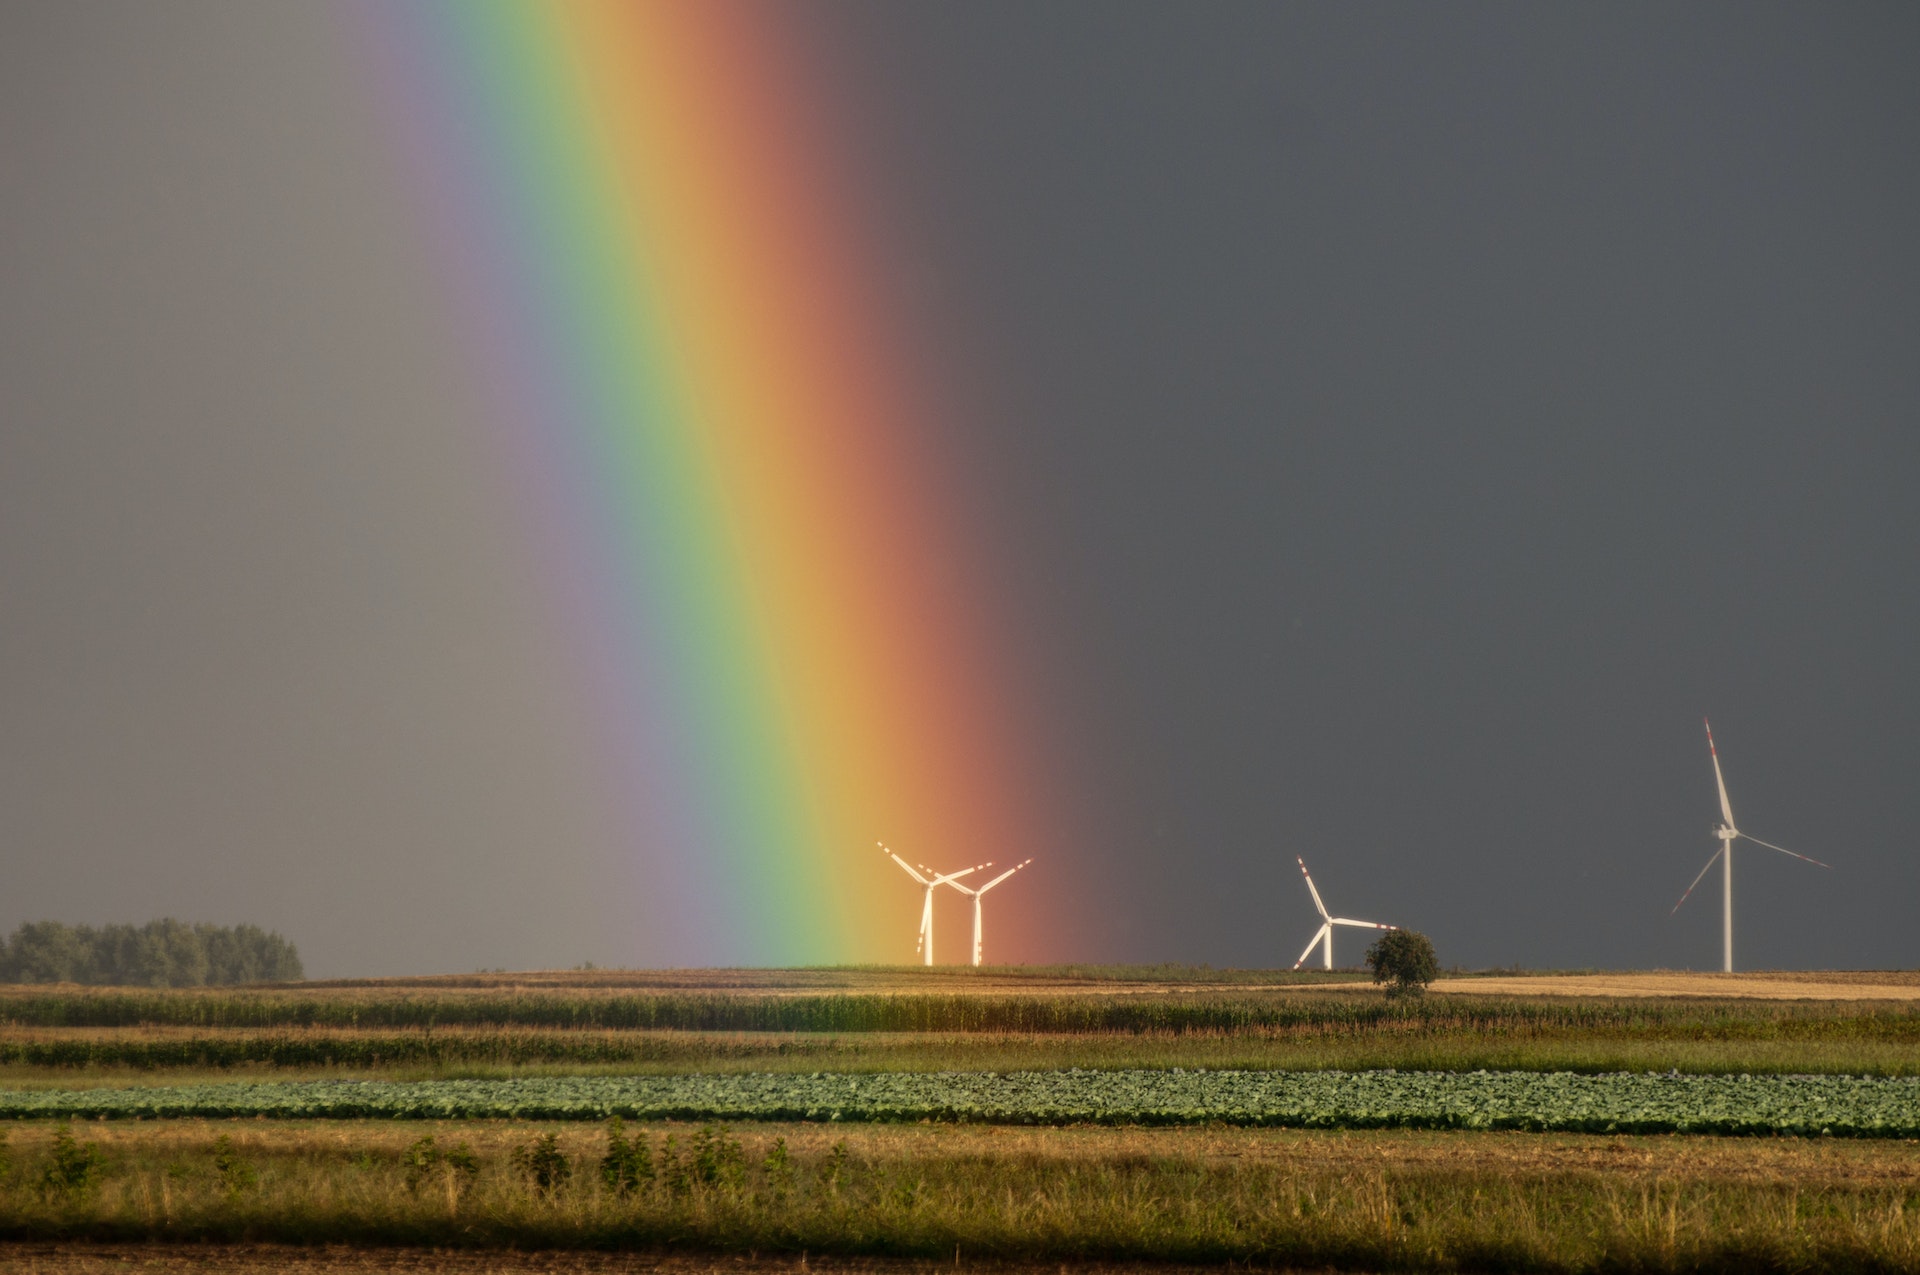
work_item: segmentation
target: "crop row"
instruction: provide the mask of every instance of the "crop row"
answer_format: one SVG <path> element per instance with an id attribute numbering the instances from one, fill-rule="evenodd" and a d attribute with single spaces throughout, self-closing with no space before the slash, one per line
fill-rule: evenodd
<path id="1" fill-rule="evenodd" d="M 1776 1134 L 1881 1137 L 1920 1137 L 1920 1080 L 1905 1078 L 1536 1073 L 1161 1071 L 1070 1071 L 1006 1073 L 758 1074 L 649 1077 L 556 1077 L 513 1080 L 231 1083 L 173 1087 L 0 1092 L 0 1118 L 156 1118 L 203 1117 L 600 1120 L 615 1115 L 641 1119 L 863 1121 L 947 1121 L 1014 1124 L 1228 1124 L 1331 1128 L 1441 1128 L 1640 1133 Z"/>
<path id="2" fill-rule="evenodd" d="M 1920 1043 L 1920 1007 L 1801 1005 L 1768 1002 L 1511 1000 L 1446 997 L 1392 1000 L 1374 995 L 1295 995 L 1274 991 L 1133 996 L 1123 995 L 831 994 L 774 996 L 704 993 L 613 994 L 495 993 L 367 996 L 256 992 L 143 992 L 21 993 L 0 997 L 0 1023 L 22 1027 L 126 1027 L 147 1025 L 254 1029 L 296 1027 L 397 1028 L 472 1026 L 691 1031 L 1220 1034 L 1255 1032 L 1463 1029 L 1490 1035 L 1531 1035 L 1545 1032 L 1598 1031 L 1735 1039 L 1894 1039 Z"/>

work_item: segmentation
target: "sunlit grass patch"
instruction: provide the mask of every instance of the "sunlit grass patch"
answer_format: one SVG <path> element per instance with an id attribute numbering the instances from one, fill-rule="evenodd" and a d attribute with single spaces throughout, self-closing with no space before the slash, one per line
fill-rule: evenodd
<path id="1" fill-rule="evenodd" d="M 189 1122 L 75 1126 L 79 1143 L 97 1147 L 106 1169 L 88 1196 L 50 1200 L 10 1178 L 0 1186 L 0 1235 L 13 1239 L 83 1236 L 135 1240 L 677 1249 L 951 1257 L 956 1247 L 973 1260 L 1237 1261 L 1355 1269 L 1658 1270 L 1913 1269 L 1920 1261 L 1920 1146 L 1904 1143 L 1238 1130 L 987 1129 L 949 1126 L 627 1125 L 620 1137 L 645 1143 L 654 1174 L 622 1189 L 599 1170 L 613 1144 L 607 1127 L 510 1122 L 281 1124 Z M 38 1124 L 14 1128 L 14 1164 L 30 1169 L 52 1154 L 54 1127 Z M 466 1147 L 475 1171 L 418 1169 L 420 1139 Z M 567 1164 L 543 1185 L 529 1165 L 530 1147 Z M 235 1188 L 232 1162 L 252 1172 Z"/>

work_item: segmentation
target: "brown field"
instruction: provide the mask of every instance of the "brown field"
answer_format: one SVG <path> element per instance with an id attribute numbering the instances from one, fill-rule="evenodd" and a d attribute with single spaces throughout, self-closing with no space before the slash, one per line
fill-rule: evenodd
<path id="1" fill-rule="evenodd" d="M 1732 973 L 1672 971 L 1516 975 L 1441 979 L 1434 984 L 1431 991 L 1482 996 L 1548 996 L 1598 998 L 1678 998 L 1793 1000 L 1920 1000 L 1920 971 L 1817 971 Z"/>

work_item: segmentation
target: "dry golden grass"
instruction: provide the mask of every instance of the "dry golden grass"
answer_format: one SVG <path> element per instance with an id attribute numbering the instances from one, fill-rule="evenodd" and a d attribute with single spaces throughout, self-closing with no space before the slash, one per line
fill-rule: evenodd
<path id="1" fill-rule="evenodd" d="M 874 1125 L 797 1123 L 729 1124 L 756 1163 L 780 1137 L 798 1158 L 823 1158 L 839 1142 L 859 1161 L 876 1166 L 958 1160 L 1011 1161 L 1035 1167 L 1162 1161 L 1231 1168 L 1259 1166 L 1299 1174 L 1339 1174 L 1389 1169 L 1398 1173 L 1435 1172 L 1526 1177 L 1589 1172 L 1637 1182 L 1796 1184 L 1806 1191 L 1886 1186 L 1920 1190 L 1920 1140 L 1769 1139 L 1663 1135 L 1642 1136 L 1398 1130 L 1335 1131 L 1213 1127 L 1035 1127 L 934 1124 Z M 203 1154 L 223 1135 L 243 1157 L 335 1158 L 364 1153 L 395 1157 L 426 1133 L 446 1144 L 463 1141 L 484 1157 L 502 1157 L 537 1133 L 553 1132 L 564 1152 L 582 1164 L 596 1160 L 605 1142 L 604 1126 L 585 1122 L 537 1123 L 499 1120 L 274 1122 L 188 1119 L 153 1122 L 96 1122 L 76 1127 L 76 1134 L 118 1159 L 174 1160 Z M 16 1159 L 31 1160 L 52 1140 L 54 1124 L 30 1121 L 12 1129 L 11 1147 Z M 635 1123 L 658 1143 L 670 1132 L 686 1138 L 690 1125 Z"/>
<path id="2" fill-rule="evenodd" d="M 1861 1000 L 1920 1001 L 1920 971 L 1816 971 L 1732 973 L 1669 971 L 1611 973 L 1490 976 L 1438 980 L 1431 989 L 1436 992 L 1481 996 L 1545 996 L 1593 998 L 1680 998 L 1857 1001 Z"/>
<path id="3" fill-rule="evenodd" d="M 1070 1269 L 1059 1262 L 1030 1263 L 831 1257 L 785 1254 L 701 1254 L 646 1252 L 513 1251 L 326 1247 L 305 1248 L 282 1245 L 82 1244 L 0 1244 L 0 1268 L 16 1275 L 171 1275 L 183 1272 L 218 1272 L 224 1275 L 362 1275 L 372 1272 L 432 1272 L 447 1275 L 937 1275 L 956 1272 L 1052 1273 Z M 1181 1275 L 1185 1272 L 1217 1269 L 1075 1261 L 1069 1268 L 1077 1275 Z"/>
<path id="4" fill-rule="evenodd" d="M 607 1135 L 600 1127 L 499 1122 L 176 1122 L 88 1125 L 78 1135 L 105 1154 L 106 1179 L 87 1194 L 51 1204 L 34 1195 L 33 1172 L 52 1155 L 53 1126 L 27 1123 L 11 1130 L 17 1179 L 1 1193 L 0 1221 L 16 1246 L 0 1246 L 0 1265 L 51 1272 L 193 1268 L 321 1270 L 405 1269 L 695 1272 L 809 1269 L 791 1254 L 834 1252 L 826 1271 L 929 1272 L 958 1247 L 968 1266 L 1026 1272 L 1098 1258 L 1095 1270 L 1145 1269 L 1127 1263 L 1212 1261 L 1358 1270 L 1665 1271 L 1920 1270 L 1920 1142 L 1197 1129 L 730 1126 L 721 1137 L 739 1140 L 745 1177 L 732 1186 L 648 1189 L 633 1197 L 611 1198 L 591 1171 Z M 400 1155 L 424 1132 L 471 1147 L 482 1169 L 468 1189 L 437 1175 L 409 1187 Z M 572 1182 L 546 1198 L 516 1179 L 508 1151 L 547 1131 L 577 1168 Z M 621 1250 L 738 1253 L 738 1258 L 526 1259 L 514 1250 Z M 637 1126 L 660 1156 L 671 1133 L 685 1152 L 702 1137 L 687 1125 Z M 216 1167 L 222 1153 L 258 1168 L 241 1188 L 223 1188 Z M 767 1167 L 777 1138 L 795 1171 L 781 1186 Z M 153 1239 L 186 1244 L 225 1240 L 236 1248 L 158 1249 Z M 85 1238 L 121 1240 L 128 1249 L 73 1247 Z M 307 1249 L 255 1248 L 262 1241 L 308 1243 Z M 324 1247 L 351 1238 L 369 1252 Z"/>
<path id="5" fill-rule="evenodd" d="M 925 1156 L 1014 1156 L 1033 1162 L 1152 1157 L 1344 1168 L 1380 1165 L 1450 1167 L 1533 1173 L 1574 1169 L 1645 1172 L 1683 1179 L 1920 1182 L 1920 1141 L 1776 1139 L 1386 1130 L 1338 1131 L 1209 1127 L 1034 1127 L 937 1124 L 891 1125 L 773 1123 L 729 1125 L 750 1147 L 782 1136 L 796 1153 L 823 1153 L 836 1142 L 875 1162 Z M 224 1135 L 243 1153 L 299 1155 L 365 1151 L 396 1154 L 425 1134 L 468 1142 L 478 1151 L 497 1152 L 528 1139 L 531 1130 L 552 1131 L 571 1155 L 595 1154 L 605 1138 L 602 1126 L 590 1123 L 533 1124 L 505 1120 L 272 1122 L 186 1119 L 157 1122 L 84 1123 L 75 1132 L 107 1151 L 172 1156 L 202 1151 Z M 51 1138 L 55 1126 L 46 1121 L 14 1125 L 11 1147 L 29 1157 Z M 669 1122 L 629 1126 L 659 1136 L 687 1127 Z"/>

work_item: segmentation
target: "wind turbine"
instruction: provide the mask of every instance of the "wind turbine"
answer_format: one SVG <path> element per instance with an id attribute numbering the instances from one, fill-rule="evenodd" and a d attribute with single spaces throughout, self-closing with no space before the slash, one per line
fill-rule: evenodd
<path id="1" fill-rule="evenodd" d="M 972 965 L 979 966 L 982 962 L 982 911 L 981 896 L 1022 869 L 1034 860 L 1029 858 L 976 889 L 953 883 L 955 889 L 973 897 L 973 952 Z"/>
<path id="2" fill-rule="evenodd" d="M 1733 912 L 1731 879 L 1732 847 L 1735 839 L 1741 838 L 1824 868 L 1831 868 L 1829 864 L 1761 840 L 1738 830 L 1734 823 L 1727 791 L 1711 733 L 1710 722 L 1705 723 L 1717 783 L 1721 810 L 1725 822 L 1713 832 L 1722 842 L 1721 847 L 1702 869 L 1671 912 L 1676 913 L 1714 864 L 1724 856 L 1723 901 L 1723 972 L 1733 972 Z"/>
<path id="3" fill-rule="evenodd" d="M 923 965 L 933 965 L 932 941 L 933 935 L 933 892 L 940 884 L 952 884 L 959 878 L 991 865 L 991 861 L 946 874 L 936 874 L 922 864 L 918 870 L 901 858 L 882 843 L 877 843 L 884 852 L 916 881 L 926 888 L 916 951 L 923 955 Z M 976 951 L 977 947 L 977 922 L 976 918 Z"/>
<path id="4" fill-rule="evenodd" d="M 1323 966 L 1330 971 L 1333 967 L 1333 954 L 1332 939 L 1334 926 L 1345 926 L 1381 930 L 1393 930 L 1399 927 L 1384 924 L 1333 917 L 1328 913 L 1313 883 L 1302 858 L 1296 857 L 1316 907 L 1323 919 L 1323 925 L 1315 934 L 1292 968 L 1297 971 L 1311 954 L 1316 944 L 1323 947 Z"/>

